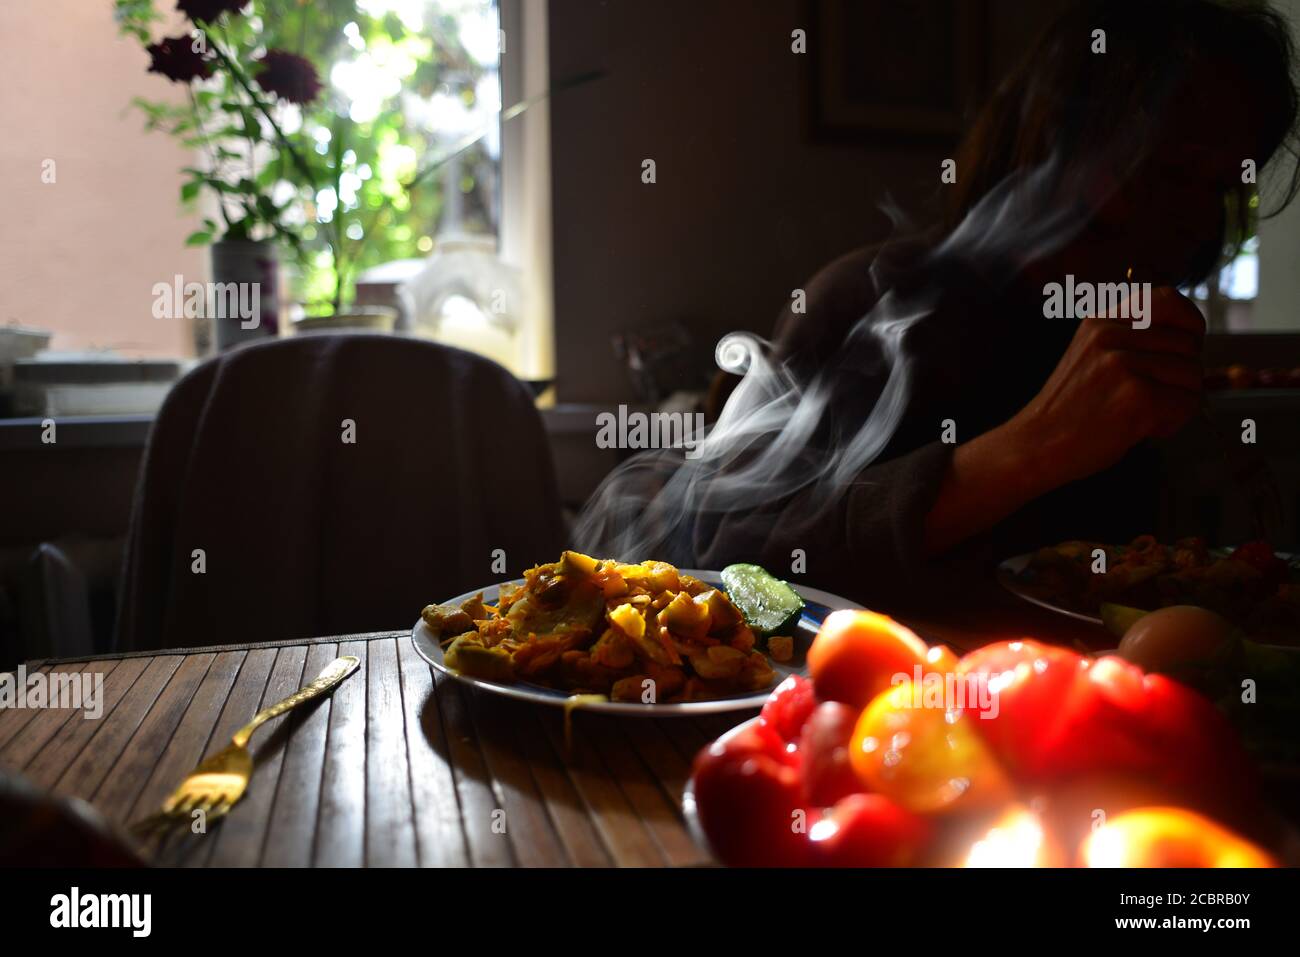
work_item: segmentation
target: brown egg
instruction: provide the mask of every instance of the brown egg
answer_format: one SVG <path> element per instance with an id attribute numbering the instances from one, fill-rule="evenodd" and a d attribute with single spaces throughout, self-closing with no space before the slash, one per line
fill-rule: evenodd
<path id="1" fill-rule="evenodd" d="M 1143 616 L 1130 627 L 1120 643 L 1118 651 L 1120 656 L 1147 671 L 1166 672 L 1229 661 L 1240 643 L 1234 626 L 1220 615 L 1202 608 L 1184 605 L 1164 608 Z"/>

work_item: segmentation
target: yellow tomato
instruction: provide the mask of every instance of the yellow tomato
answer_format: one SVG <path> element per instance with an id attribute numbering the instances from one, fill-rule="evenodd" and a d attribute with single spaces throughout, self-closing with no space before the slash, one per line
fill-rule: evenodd
<path id="1" fill-rule="evenodd" d="M 1080 853 L 1085 865 L 1091 867 L 1216 867 L 1233 868 L 1277 866 L 1276 861 L 1264 850 L 1206 817 L 1185 809 L 1169 807 L 1147 807 L 1124 812 L 1111 818 L 1085 840 Z"/>
<path id="2" fill-rule="evenodd" d="M 849 760 L 866 789 L 884 794 L 911 811 L 929 813 L 958 808 L 965 810 L 1001 805 L 1013 796 L 1012 784 L 972 724 L 980 718 L 958 707 L 946 707 L 909 680 L 879 694 L 861 714 L 851 741 Z"/>

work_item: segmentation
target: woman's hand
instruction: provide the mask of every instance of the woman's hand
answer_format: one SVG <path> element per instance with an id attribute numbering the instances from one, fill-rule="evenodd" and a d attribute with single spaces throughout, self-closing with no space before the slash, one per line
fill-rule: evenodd
<path id="1" fill-rule="evenodd" d="M 1028 502 L 1053 489 L 1105 469 L 1145 438 L 1172 434 L 1199 410 L 1202 385 L 1201 352 L 1205 324 L 1195 305 L 1171 288 L 1153 291 L 1148 328 L 1135 329 L 1126 321 L 1100 317 L 1082 322 L 1066 352 L 1038 395 L 1010 421 L 957 447 L 934 506 L 926 516 L 923 551 L 934 556 L 995 525 Z"/>
<path id="2" fill-rule="evenodd" d="M 1115 464 L 1127 451 L 1144 439 L 1172 435 L 1196 413 L 1200 407 L 1203 371 L 1200 357 L 1206 326 L 1195 305 L 1171 288 L 1155 289 L 1148 305 L 1152 322 L 1147 328 L 1135 329 L 1128 322 L 1105 318 L 1084 319 L 1066 352 L 1038 395 L 1007 426 L 1052 488 L 1093 474 Z"/>

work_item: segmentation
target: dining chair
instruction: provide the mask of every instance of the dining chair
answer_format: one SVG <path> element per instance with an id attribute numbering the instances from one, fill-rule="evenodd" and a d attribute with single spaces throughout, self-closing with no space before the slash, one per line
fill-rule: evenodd
<path id="1" fill-rule="evenodd" d="M 510 577 L 558 555 L 565 538 L 551 454 L 542 422 L 528 388 L 500 365 L 465 351 L 397 335 L 311 334 L 237 348 L 196 366 L 168 395 L 153 426 L 136 491 L 127 543 L 115 644 L 119 651 L 189 647 L 409 628 L 425 604 Z"/>

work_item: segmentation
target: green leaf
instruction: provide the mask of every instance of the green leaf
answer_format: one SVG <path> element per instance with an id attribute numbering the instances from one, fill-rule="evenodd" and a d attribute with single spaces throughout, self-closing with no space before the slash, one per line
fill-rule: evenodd
<path id="1" fill-rule="evenodd" d="M 191 233 L 185 240 L 185 246 L 199 246 L 209 244 L 212 240 L 212 235 L 211 231 L 202 230 Z"/>
<path id="2" fill-rule="evenodd" d="M 395 42 L 400 41 L 406 34 L 405 28 L 401 19 L 396 13 L 390 11 L 383 16 L 383 28 L 391 40 Z"/>
<path id="3" fill-rule="evenodd" d="M 188 202 L 193 200 L 198 194 L 201 186 L 201 182 L 196 180 L 193 180 L 183 183 L 180 190 L 180 195 L 182 202 Z"/>

